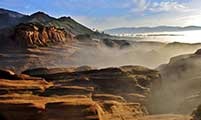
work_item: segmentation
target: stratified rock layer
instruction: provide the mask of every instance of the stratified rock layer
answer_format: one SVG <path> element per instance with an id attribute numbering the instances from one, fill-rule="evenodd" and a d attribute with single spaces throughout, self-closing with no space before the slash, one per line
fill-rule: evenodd
<path id="1" fill-rule="evenodd" d="M 146 107 L 146 100 L 149 96 L 152 89 L 154 89 L 153 84 L 157 84 L 160 83 L 160 76 L 158 72 L 150 69 L 138 66 L 125 66 L 118 68 L 94 69 L 88 67 L 66 69 L 62 68 L 61 69 L 57 68 L 50 69 L 46 68 L 35 69 L 24 71 L 22 75 L 17 75 L 20 76 L 27 74 L 24 80 L 18 78 L 10 80 L 7 76 L 12 76 L 17 74 L 5 70 L 6 75 L 1 74 L 0 87 L 1 85 L 0 104 L 0 117 L 1 117 L 7 120 L 48 120 L 52 119 L 57 120 L 64 120 L 68 117 L 68 120 L 123 120 L 121 119 L 132 120 L 142 116 L 148 113 Z M 35 77 L 28 76 L 30 75 Z"/>

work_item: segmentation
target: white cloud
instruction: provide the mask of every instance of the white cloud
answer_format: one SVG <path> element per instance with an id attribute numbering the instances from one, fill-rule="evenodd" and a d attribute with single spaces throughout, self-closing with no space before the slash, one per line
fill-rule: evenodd
<path id="1" fill-rule="evenodd" d="M 131 10 L 135 12 L 140 12 L 144 11 L 149 7 L 150 3 L 150 1 L 144 0 L 133 0 L 134 4 L 134 9 Z"/>
<path id="2" fill-rule="evenodd" d="M 101 18 L 93 17 L 77 17 L 77 20 L 80 21 L 91 28 L 96 28 L 100 30 L 109 29 L 107 28 L 124 27 L 131 27 L 150 26 L 169 25 L 176 26 L 180 26 L 197 25 L 201 26 L 201 7 L 200 9 L 201 0 L 193 0 L 189 2 L 185 3 L 178 2 L 175 0 L 166 0 L 162 2 L 151 2 L 154 0 L 132 0 L 132 3 L 136 3 L 134 4 L 136 5 L 130 4 L 129 8 L 132 8 L 132 13 L 125 13 L 125 15 L 121 16 L 112 16 L 105 18 L 99 17 Z M 142 14 L 146 13 L 146 11 L 149 11 L 149 13 L 150 14 L 141 16 L 140 14 Z M 158 12 L 159 12 L 159 14 L 151 14 Z M 138 12 L 140 13 L 139 15 Z"/>
<path id="3" fill-rule="evenodd" d="M 134 4 L 132 11 L 137 12 L 151 11 L 154 12 L 169 12 L 174 11 L 181 12 L 188 11 L 189 9 L 184 3 L 180 3 L 172 0 L 166 1 L 154 2 L 150 0 L 132 0 Z"/>
<path id="4" fill-rule="evenodd" d="M 168 1 L 166 2 L 161 2 L 159 3 L 155 2 L 150 6 L 148 10 L 156 12 L 163 12 L 166 11 L 164 12 L 172 11 L 176 11 L 183 12 L 189 10 L 189 8 L 184 5 L 177 2 L 171 1 L 173 2 Z"/>

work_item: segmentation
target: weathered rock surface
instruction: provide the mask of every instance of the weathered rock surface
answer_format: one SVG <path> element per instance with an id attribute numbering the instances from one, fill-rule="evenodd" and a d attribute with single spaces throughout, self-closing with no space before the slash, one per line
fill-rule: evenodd
<path id="1" fill-rule="evenodd" d="M 20 79 L 17 80 L 13 79 L 9 79 L 8 75 L 15 75 L 15 73 L 11 71 L 5 71 L 5 77 L 2 73 L 0 81 L 1 92 L 0 97 L 0 117 L 1 117 L 7 120 L 48 120 L 52 119 L 57 120 L 63 120 L 67 118 L 70 120 L 133 120 L 148 114 L 146 107 L 146 98 L 150 96 L 150 91 L 155 87 L 152 85 L 160 83 L 160 76 L 157 71 L 138 66 L 125 66 L 117 68 L 94 69 L 85 66 L 76 69 L 52 68 L 43 68 L 24 71 L 23 74 L 28 74 L 33 76 L 33 80 L 29 79 L 24 80 Z"/>
<path id="2" fill-rule="evenodd" d="M 48 83 L 44 80 L 8 80 L 0 79 L 1 83 L 0 81 L 0 93 L 1 95 L 13 93 L 29 93 L 38 94 L 44 92 L 44 90 L 50 86 L 52 85 Z"/>
<path id="3" fill-rule="evenodd" d="M 34 77 L 24 74 L 17 74 L 10 70 L 0 70 L 0 79 L 4 79 L 15 80 L 34 80 L 32 79 L 37 80 L 41 80 L 43 79 L 38 77 Z"/>
<path id="4" fill-rule="evenodd" d="M 77 85 L 85 87 L 94 87 L 94 93 L 101 94 L 113 94 L 123 96 L 130 96 L 130 93 L 136 93 L 141 94 L 147 96 L 149 93 L 153 83 L 156 84 L 160 84 L 160 76 L 158 72 L 153 70 L 150 70 L 146 68 L 138 66 L 122 66 L 124 67 L 116 68 L 109 68 L 97 70 L 80 71 L 76 72 L 64 72 L 52 74 L 43 74 L 42 72 L 38 72 L 38 74 L 36 74 L 37 69 L 30 71 L 25 71 L 22 73 L 29 74 L 35 76 L 44 78 L 48 81 L 52 81 L 61 85 L 66 86 L 70 86 Z"/>
<path id="5" fill-rule="evenodd" d="M 47 75 L 52 74 L 67 72 L 71 73 L 72 72 L 84 71 L 91 70 L 94 68 L 87 66 L 83 66 L 79 67 L 75 67 L 61 68 L 40 68 L 30 69 L 23 72 L 22 73 L 33 76 Z"/>
<path id="6" fill-rule="evenodd" d="M 29 23 L 27 24 L 21 24 L 17 25 L 15 29 L 14 36 L 13 40 L 17 42 L 20 46 L 25 47 L 32 47 L 43 46 L 41 47 L 47 46 L 52 43 L 67 42 L 72 42 L 73 38 L 72 34 L 70 33 L 68 33 L 62 29 L 58 29 L 53 26 L 51 27 L 46 27 L 42 25 L 38 24 Z"/>
<path id="7" fill-rule="evenodd" d="M 194 54 L 190 54 L 182 55 L 171 58 L 170 62 L 169 63 L 158 68 L 161 74 L 162 78 L 161 90 L 156 91 L 157 95 L 155 97 L 153 101 L 157 101 L 155 103 L 156 106 L 152 106 L 155 113 L 177 113 L 190 114 L 193 110 L 197 106 L 200 104 L 201 96 L 201 86 L 200 88 L 201 80 L 200 72 L 201 70 L 201 61 L 200 50 L 197 50 Z M 164 101 L 168 101 L 169 102 L 164 102 Z M 151 104 L 154 105 L 154 103 Z"/>

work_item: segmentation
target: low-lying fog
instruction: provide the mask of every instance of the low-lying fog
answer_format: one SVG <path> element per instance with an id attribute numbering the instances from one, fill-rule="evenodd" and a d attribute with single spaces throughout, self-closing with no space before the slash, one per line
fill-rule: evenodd
<path id="1" fill-rule="evenodd" d="M 149 41 L 162 42 L 169 43 L 173 42 L 188 43 L 199 43 L 200 41 L 200 36 L 201 30 L 194 30 L 190 31 L 185 31 L 169 32 L 160 32 L 144 33 L 128 34 L 123 34 L 119 36 L 128 36 L 137 41 L 139 40 L 142 41 Z"/>
<path id="2" fill-rule="evenodd" d="M 156 33 L 139 35 L 133 38 L 130 38 L 129 40 L 131 44 L 128 48 L 128 46 L 121 48 L 117 46 L 111 47 L 101 44 L 95 42 L 91 42 L 91 40 L 85 41 L 80 42 L 69 45 L 65 44 L 61 45 L 53 46 L 49 48 L 40 48 L 24 50 L 6 50 L 5 52 L 1 51 L 0 54 L 0 67 L 3 68 L 15 69 L 16 71 L 23 70 L 28 68 L 43 67 L 60 67 L 81 66 L 86 65 L 99 68 L 116 66 L 129 65 L 138 65 L 145 66 L 151 68 L 156 68 L 162 64 L 165 64 L 169 62 L 170 58 L 178 55 L 185 54 L 194 53 L 197 49 L 201 48 L 201 44 L 193 42 L 199 41 L 200 36 L 198 33 L 201 31 L 191 31 L 189 32 L 183 32 L 161 33 Z M 172 41 L 185 42 L 187 43 L 178 43 Z M 149 42 L 154 41 L 156 42 Z"/>
<path id="3" fill-rule="evenodd" d="M 168 63 L 170 58 L 181 54 L 185 54 L 194 53 L 197 49 L 201 48 L 201 44 L 189 44 L 173 43 L 167 44 L 163 43 L 151 42 L 135 42 L 137 43 L 133 43 L 131 47 L 126 48 L 122 49 L 116 48 L 111 48 L 104 46 L 93 47 L 91 46 L 85 46 L 79 47 L 79 50 L 73 53 L 73 54 L 69 57 L 74 58 L 72 62 L 76 65 L 86 65 L 98 67 L 108 67 L 112 66 L 131 65 L 140 65 L 145 66 L 151 68 L 155 68 L 162 64 L 167 63 Z"/>
<path id="4" fill-rule="evenodd" d="M 47 48 L 34 48 L 26 50 L 8 50 L 0 52 L 0 68 L 6 68 L 15 70 L 16 72 L 20 72 L 24 70 L 32 68 L 45 67 L 70 67 L 83 66 L 85 65 L 97 68 L 112 67 L 116 66 L 129 65 L 139 65 L 155 69 L 161 65 L 169 62 L 170 58 L 178 55 L 185 54 L 190 54 L 196 51 L 201 48 L 201 44 L 197 43 L 193 44 L 187 43 L 179 43 L 175 42 L 171 43 L 153 42 L 147 41 L 137 41 L 139 42 L 130 41 L 130 46 L 125 47 L 121 48 L 117 46 L 109 47 L 104 44 L 99 44 L 92 42 L 77 42 L 70 45 L 66 44 L 58 45 Z M 162 112 L 172 110 L 176 111 L 181 102 L 184 98 L 181 94 L 186 88 L 179 82 L 176 86 L 174 81 L 173 85 L 171 81 L 168 76 L 168 82 L 166 82 L 165 86 L 162 86 L 164 90 L 161 91 L 161 95 L 166 95 L 165 99 L 160 99 L 162 96 L 154 98 L 154 102 L 160 103 L 163 100 L 168 100 L 168 104 L 166 105 L 163 104 L 164 107 L 158 107 L 161 109 L 160 113 L 164 113 Z M 172 98 L 177 92 L 178 99 L 171 100 Z M 166 111 L 166 106 L 169 107 Z"/>
<path id="5" fill-rule="evenodd" d="M 168 63 L 170 58 L 178 55 L 183 54 L 194 53 L 197 49 L 201 48 L 201 44 L 192 44 L 172 43 L 166 44 L 168 43 L 152 42 L 131 42 L 131 46 L 126 48 L 121 49 L 117 47 L 110 47 L 103 45 L 99 44 L 97 45 L 85 43 L 81 43 L 72 45 L 60 45 L 48 48 L 44 48 L 28 49 L 27 51 L 21 50 L 23 51 L 9 51 L 1 52 L 0 57 L 0 67 L 3 68 L 15 69 L 16 71 L 19 67 L 21 71 L 22 70 L 30 68 L 41 67 L 60 67 L 81 66 L 86 65 L 99 68 L 116 66 L 129 65 L 138 65 L 145 66 L 151 68 L 155 68 L 163 64 Z"/>
<path id="6" fill-rule="evenodd" d="M 197 43 L 200 41 L 200 35 L 201 31 L 200 30 L 197 30 L 193 31 L 172 32 L 150 33 L 145 33 L 141 34 L 139 33 L 133 37 L 130 38 L 131 41 L 137 41 L 139 42 L 134 42 L 131 47 L 123 49 L 114 48 L 110 48 L 105 46 L 91 47 L 93 46 L 82 47 L 81 46 L 80 51 L 75 52 L 72 56 L 76 58 L 74 62 L 75 62 L 75 64 L 83 65 L 87 65 L 99 67 L 117 66 L 130 64 L 128 65 L 139 65 L 146 66 L 150 68 L 155 68 L 162 64 L 168 63 L 171 57 L 177 56 L 177 55 L 193 53 L 198 49 L 201 48 L 201 44 Z M 150 42 L 150 41 L 154 41 L 155 42 Z"/>

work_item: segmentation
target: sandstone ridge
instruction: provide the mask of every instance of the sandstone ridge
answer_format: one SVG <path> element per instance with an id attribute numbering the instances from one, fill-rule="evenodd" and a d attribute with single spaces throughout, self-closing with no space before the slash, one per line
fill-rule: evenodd
<path id="1" fill-rule="evenodd" d="M 67 118 L 70 120 L 123 120 L 121 119 L 132 120 L 141 117 L 149 113 L 146 107 L 147 102 L 146 99 L 151 95 L 150 93 L 154 88 L 153 84 L 160 83 L 160 76 L 158 72 L 141 66 L 125 66 L 117 68 L 93 69 L 85 66 L 86 69 L 78 69 L 72 70 L 61 68 L 53 69 L 51 68 L 35 69 L 24 71 L 23 74 L 17 74 L 22 77 L 12 77 L 12 81 L 9 76 L 17 76 L 14 72 L 4 71 L 8 74 L 0 74 L 1 79 L 0 82 L 1 89 L 0 90 L 0 118 L 7 120 L 28 120 L 26 119 L 35 120 L 47 120 L 51 119 L 60 120 Z"/>
<path id="2" fill-rule="evenodd" d="M 29 23 L 27 24 L 21 24 L 17 25 L 15 29 L 14 36 L 13 40 L 21 46 L 24 47 L 35 47 L 39 46 L 40 47 L 44 47 L 54 43 L 61 43 L 68 42 L 72 42 L 73 38 L 72 34 L 71 33 L 67 33 L 65 30 L 61 29 L 59 29 L 53 26 L 49 27 L 46 27 L 42 25 L 38 24 Z"/>

